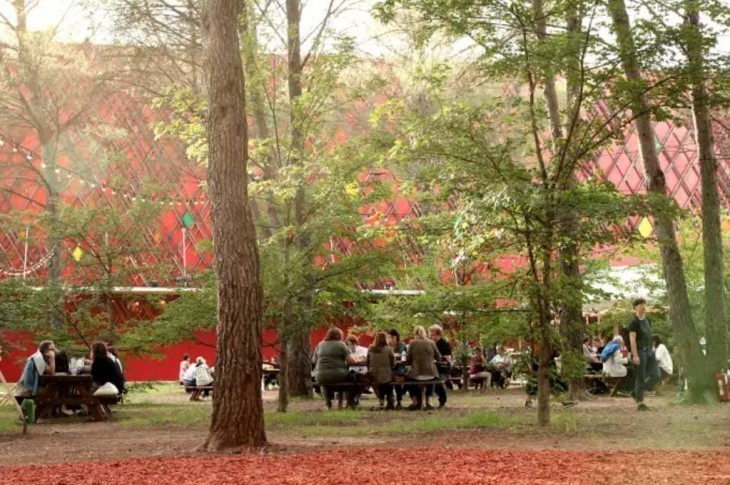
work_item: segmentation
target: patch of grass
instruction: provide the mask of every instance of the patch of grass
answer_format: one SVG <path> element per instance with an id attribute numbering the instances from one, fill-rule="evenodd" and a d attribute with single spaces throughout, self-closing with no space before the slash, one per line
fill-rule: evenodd
<path id="1" fill-rule="evenodd" d="M 124 426 L 137 427 L 152 427 L 171 426 L 185 428 L 207 426 L 212 410 L 211 406 L 191 405 L 156 404 L 148 403 L 139 403 L 131 405 L 126 405 L 118 408 L 114 418 Z"/>
<path id="2" fill-rule="evenodd" d="M 299 411 L 292 411 L 285 413 L 266 413 L 266 426 L 283 428 L 296 427 L 294 428 L 312 426 L 318 427 L 347 426 L 355 426 L 359 424 L 365 424 L 367 414 L 361 411 L 345 410 L 339 411 L 311 411 L 307 412 Z"/>
<path id="3" fill-rule="evenodd" d="M 402 420 L 384 425 L 378 430 L 388 433 L 426 433 L 457 429 L 469 429 L 502 428 L 506 427 L 512 422 L 509 418 L 503 415 L 493 411 L 473 411 L 463 415 L 446 414 L 449 412 L 439 412 L 432 414 L 421 414 L 421 416 L 414 416 L 416 419 Z"/>
<path id="4" fill-rule="evenodd" d="M 0 433 L 10 433 L 22 430 L 22 424 L 19 418 L 19 414 L 16 408 L 11 403 L 7 403 L 0 407 Z"/>
<path id="5" fill-rule="evenodd" d="M 552 412 L 550 427 L 561 432 L 568 433 L 576 433 L 579 429 L 580 420 L 578 415 L 568 412 Z"/>

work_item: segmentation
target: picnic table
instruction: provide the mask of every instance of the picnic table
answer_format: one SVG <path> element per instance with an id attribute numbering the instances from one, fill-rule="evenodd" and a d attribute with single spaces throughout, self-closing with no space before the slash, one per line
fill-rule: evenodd
<path id="1" fill-rule="evenodd" d="M 36 406 L 36 416 L 40 418 L 51 416 L 55 408 L 65 405 L 83 405 L 87 407 L 89 414 L 94 421 L 101 421 L 108 419 L 109 415 L 106 409 L 107 406 L 117 404 L 119 396 L 94 396 L 92 391 L 93 379 L 91 375 L 87 374 L 74 375 L 68 374 L 40 375 L 40 385 L 45 389 L 42 394 L 34 398 Z"/>

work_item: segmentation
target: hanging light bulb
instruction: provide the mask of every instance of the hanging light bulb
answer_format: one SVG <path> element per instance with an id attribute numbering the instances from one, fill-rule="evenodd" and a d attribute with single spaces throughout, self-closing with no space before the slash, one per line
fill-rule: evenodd
<path id="1" fill-rule="evenodd" d="M 0 138 L 0 147 L 4 146 L 5 142 L 4 139 Z"/>

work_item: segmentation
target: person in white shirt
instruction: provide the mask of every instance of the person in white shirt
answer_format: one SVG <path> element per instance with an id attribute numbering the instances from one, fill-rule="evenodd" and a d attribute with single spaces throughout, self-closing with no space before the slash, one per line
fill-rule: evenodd
<path id="1" fill-rule="evenodd" d="M 179 370 L 179 380 L 180 384 L 183 384 L 184 376 L 191 366 L 189 354 L 185 353 L 181 362 L 180 361 Z"/>
<path id="2" fill-rule="evenodd" d="M 505 388 L 508 384 L 508 380 L 511 376 L 511 371 L 512 359 L 506 352 L 504 346 L 497 346 L 497 354 L 493 357 L 487 370 L 492 374 L 491 382 L 494 387 Z"/>
<path id="3" fill-rule="evenodd" d="M 621 350 L 624 343 L 622 338 L 619 334 L 613 338 L 612 342 L 606 345 L 601 357 L 603 364 L 602 369 L 605 376 L 612 377 L 626 377 L 628 360 L 622 355 Z"/>
<path id="4" fill-rule="evenodd" d="M 359 345 L 359 339 L 353 335 L 349 335 L 346 339 L 346 343 L 350 351 L 352 356 L 359 362 L 365 362 L 367 357 L 368 349 Z"/>
<path id="5" fill-rule="evenodd" d="M 668 350 L 665 345 L 661 342 L 661 338 L 656 334 L 652 336 L 652 341 L 656 360 L 662 375 L 661 380 L 662 383 L 666 383 L 673 374 L 673 362 Z"/>

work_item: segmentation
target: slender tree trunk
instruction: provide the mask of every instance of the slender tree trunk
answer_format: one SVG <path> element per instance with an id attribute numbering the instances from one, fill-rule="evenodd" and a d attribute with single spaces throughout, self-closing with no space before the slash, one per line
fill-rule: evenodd
<path id="1" fill-rule="evenodd" d="M 703 394 L 714 385 L 713 376 L 704 369 L 704 358 L 700 346 L 690 307 L 682 259 L 677 242 L 673 219 L 665 213 L 659 212 L 654 214 L 657 239 L 662 257 L 664 275 L 670 304 L 669 315 L 678 342 L 681 358 L 686 364 L 692 400 L 703 400 Z M 640 86 L 643 82 L 634 41 L 624 0 L 608 0 L 608 7 L 618 44 L 623 70 L 628 81 L 635 84 L 632 102 L 632 109 L 636 118 L 635 125 L 638 134 L 640 152 L 648 181 L 648 189 L 650 193 L 667 196 L 665 178 L 660 166 L 656 147 L 654 143 L 655 135 L 651 120 L 650 106 L 646 96 Z"/>
<path id="2" fill-rule="evenodd" d="M 563 354 L 582 356 L 582 339 L 585 329 L 582 313 L 582 280 L 579 264 L 579 248 L 573 236 L 577 230 L 577 221 L 574 212 L 565 207 L 560 217 L 561 221 L 556 228 L 561 242 L 559 250 L 559 265 L 564 283 L 567 287 L 563 291 L 571 296 L 562 301 L 561 329 L 564 334 L 566 342 Z M 546 101 L 556 160 L 561 160 L 565 166 L 558 171 L 557 190 L 571 190 L 574 184 L 573 170 L 575 165 L 568 156 L 560 157 L 558 150 L 568 150 L 564 133 L 554 76 L 546 76 L 544 80 L 544 94 Z M 584 400 L 587 396 L 583 372 L 566 372 L 569 389 L 569 400 Z M 533 5 L 537 36 L 541 43 L 548 40 L 545 14 L 542 0 L 533 0 Z M 574 110 L 580 108 L 577 96 L 571 96 L 576 90 L 577 76 L 569 76 L 568 81 L 568 105 L 571 118 Z M 575 33 L 580 27 L 577 15 L 569 19 L 569 31 Z M 566 358 L 565 363 L 574 362 L 575 358 Z"/>
<path id="3" fill-rule="evenodd" d="M 537 400 L 538 422 L 538 426 L 548 426 L 551 420 L 550 405 L 550 396 L 551 392 L 550 379 L 551 363 L 553 356 L 552 346 L 549 343 L 549 337 L 547 338 L 541 338 L 542 342 L 542 346 L 539 358 L 537 375 L 538 393 Z M 549 322 L 541 322 L 540 327 L 549 326 Z M 547 328 L 542 328 L 541 333 L 549 332 Z"/>
<path id="4" fill-rule="evenodd" d="M 23 86 L 32 93 L 28 96 L 24 95 L 30 117 L 34 120 L 34 125 L 41 147 L 45 168 L 42 173 L 43 180 L 47 194 L 45 210 L 49 217 L 47 241 L 49 253 L 49 258 L 46 271 L 46 285 L 49 291 L 47 313 L 49 327 L 59 331 L 65 318 L 65 298 L 62 287 L 62 258 L 61 250 L 62 240 L 60 236 L 61 229 L 60 212 L 59 179 L 56 173 L 57 165 L 57 148 L 53 131 L 46 122 L 36 104 L 37 100 L 43 98 L 37 83 L 33 82 Z M 33 61 L 29 58 L 30 48 L 26 43 L 27 24 L 26 0 L 14 0 L 13 5 L 16 15 L 16 31 L 18 46 L 18 58 L 20 63 L 31 67 Z"/>
<path id="5" fill-rule="evenodd" d="M 578 221 L 575 215 L 567 214 L 561 217 L 564 222 L 558 227 L 566 242 L 561 248 L 559 254 L 561 272 L 569 285 L 571 297 L 562 303 L 564 311 L 561 321 L 566 341 L 567 354 L 572 354 L 573 359 L 566 355 L 566 361 L 582 361 L 582 339 L 586 332 L 586 325 L 583 316 L 583 291 L 582 276 L 580 272 L 580 250 L 578 244 L 571 235 L 577 232 Z M 566 17 L 567 31 L 575 47 L 568 61 L 566 77 L 567 83 L 568 129 L 575 131 L 580 121 L 581 100 L 580 96 L 582 77 L 580 60 L 582 42 L 576 42 L 576 38 L 582 37 L 582 9 L 580 3 L 568 2 Z M 585 400 L 588 396 L 582 370 L 568 379 L 569 393 L 569 401 Z M 573 160 L 569 152 L 565 159 L 570 161 L 570 170 L 565 172 L 565 190 L 572 190 L 575 184 L 574 170 L 579 160 Z M 565 150 L 570 150 L 566 145 Z"/>
<path id="6" fill-rule="evenodd" d="M 304 145 L 304 134 L 302 130 L 302 114 L 299 102 L 303 92 L 302 83 L 302 69 L 300 30 L 301 4 L 300 0 L 286 0 L 288 43 L 288 84 L 290 107 L 291 146 L 289 160 L 289 165 L 298 165 Z M 289 390 L 292 396 L 312 397 L 310 348 L 309 341 L 311 330 L 310 323 L 299 317 L 294 319 L 290 328 L 288 352 L 289 356 L 289 370 L 287 376 L 289 380 Z M 299 251 L 305 251 L 309 244 L 309 239 L 303 227 L 306 222 L 306 179 L 302 179 L 296 192 L 294 204 L 295 219 L 298 230 L 296 241 Z M 300 298 L 299 306 L 307 310 L 313 303 L 313 295 L 308 294 Z M 307 260 L 303 264 L 310 264 Z"/>
<path id="7" fill-rule="evenodd" d="M 723 272 L 723 250 L 717 168 L 718 164 L 715 152 L 710 111 L 710 101 L 707 91 L 699 7 L 699 2 L 689 1 L 687 7 L 686 18 L 693 34 L 685 45 L 693 79 L 692 92 L 692 106 L 697 144 L 698 144 L 702 191 L 702 217 L 703 229 L 705 300 L 705 318 L 707 349 L 707 366 L 713 373 L 726 368 L 728 364 L 727 343 L 727 329 Z"/>
<path id="8" fill-rule="evenodd" d="M 207 0 L 202 17 L 204 76 L 208 99 L 208 113 L 207 124 L 209 151 L 208 179 L 212 213 L 215 266 L 218 279 L 216 390 L 213 400 L 213 411 L 208 438 L 200 448 L 205 451 L 261 447 L 266 445 L 261 387 L 262 359 L 262 285 L 254 224 L 247 198 L 247 131 L 245 111 L 245 88 L 238 33 L 238 18 L 244 6 L 243 0 Z"/>
<path id="9" fill-rule="evenodd" d="M 300 326 L 292 334 L 287 347 L 289 359 L 289 365 L 287 375 L 287 379 L 289 383 L 289 391 L 292 396 L 311 397 L 313 396 L 310 350 L 310 332 L 309 325 L 306 325 Z"/>
<path id="10" fill-rule="evenodd" d="M 279 388 L 277 406 L 277 412 L 282 413 L 287 412 L 289 401 L 289 380 L 287 375 L 289 366 L 289 362 L 287 348 L 288 343 L 286 337 L 282 335 L 281 337 L 280 352 L 280 357 Z"/>
<path id="11" fill-rule="evenodd" d="M 49 220 L 47 240 L 50 254 L 46 274 L 46 284 L 49 291 L 48 316 L 49 325 L 56 330 L 61 330 L 65 317 L 65 297 L 62 286 L 62 255 L 61 251 L 62 241 L 61 233 L 62 227 L 60 213 L 60 194 L 57 170 L 57 153 L 55 144 L 45 130 L 41 129 L 39 132 L 45 168 L 43 172 L 43 176 L 47 192 L 47 198 L 45 210 L 49 216 Z"/>

